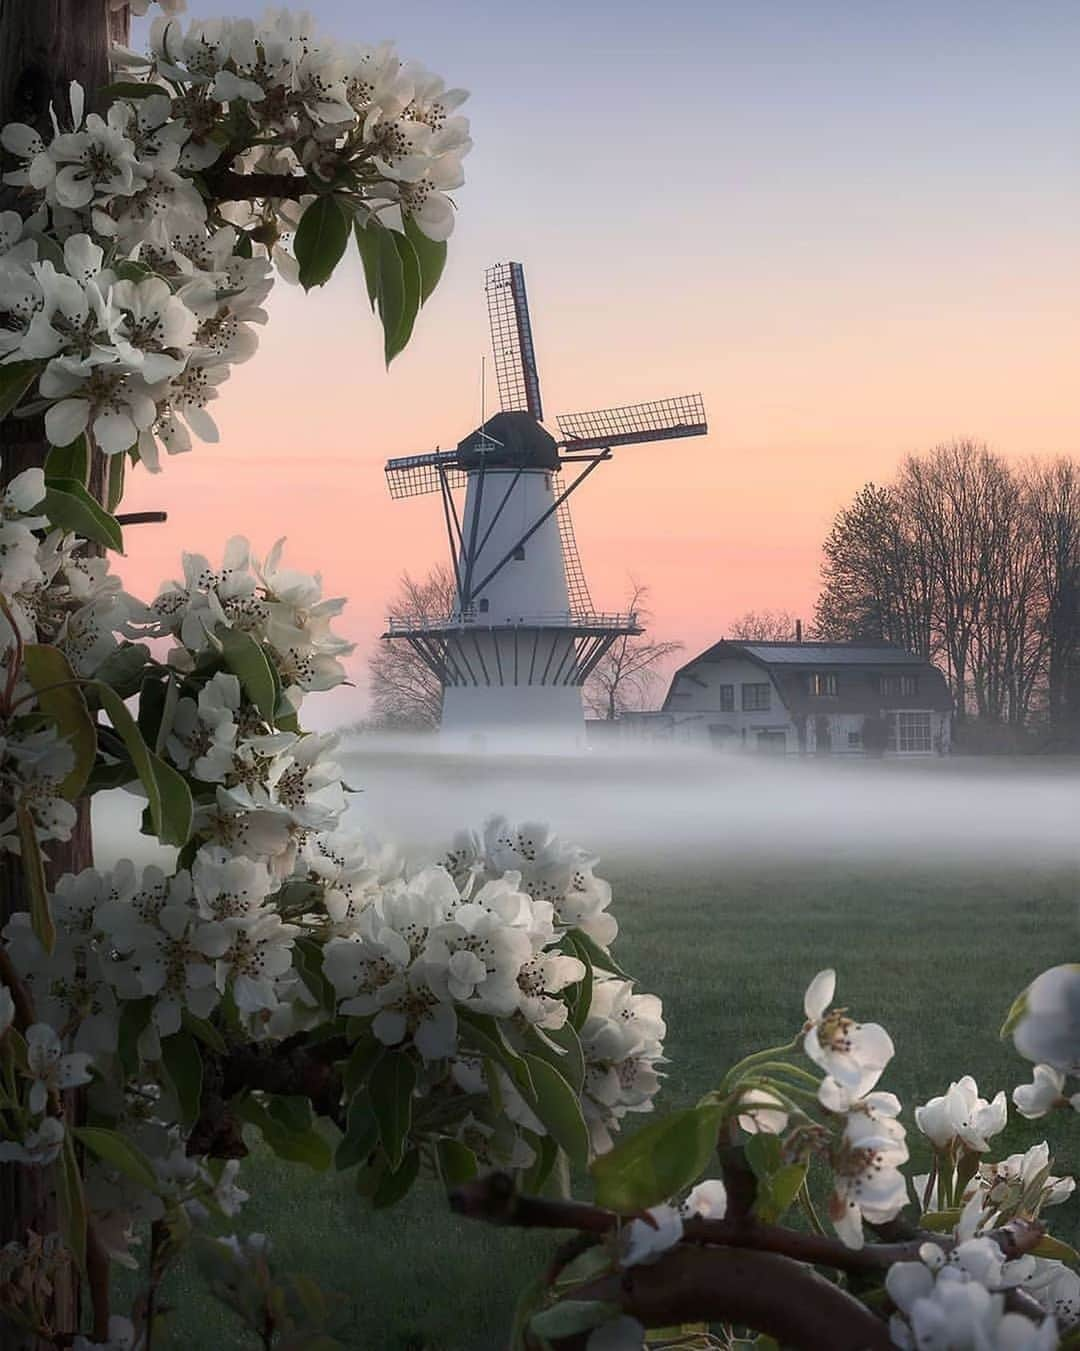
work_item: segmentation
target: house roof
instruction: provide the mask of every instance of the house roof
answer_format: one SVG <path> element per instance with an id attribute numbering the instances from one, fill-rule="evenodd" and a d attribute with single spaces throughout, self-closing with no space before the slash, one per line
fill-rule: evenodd
<path id="1" fill-rule="evenodd" d="M 917 709 L 947 712 L 952 710 L 952 698 L 943 675 L 934 665 L 901 647 L 884 643 L 868 644 L 765 642 L 722 640 L 677 670 L 662 709 L 670 710 L 672 694 L 680 677 L 693 675 L 694 668 L 730 658 L 744 658 L 761 667 L 771 676 L 792 716 L 835 713 L 876 714 L 883 710 Z M 917 692 L 910 695 L 882 694 L 880 676 L 892 674 L 910 674 L 918 677 Z M 809 676 L 821 672 L 835 675 L 836 695 L 812 695 Z"/>

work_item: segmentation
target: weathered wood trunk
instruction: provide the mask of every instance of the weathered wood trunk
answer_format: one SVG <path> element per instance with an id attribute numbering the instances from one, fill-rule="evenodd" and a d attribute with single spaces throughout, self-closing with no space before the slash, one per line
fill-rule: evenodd
<path id="1" fill-rule="evenodd" d="M 94 108 L 99 90 L 109 81 L 109 42 L 128 40 L 129 18 L 126 6 L 112 11 L 108 0 L 0 0 L 0 124 L 21 120 L 44 129 L 49 127 L 49 104 L 54 103 L 63 124 L 68 116 L 70 82 L 75 80 L 84 86 L 88 108 Z M 0 1166 L 0 1245 L 10 1240 L 25 1241 L 27 1232 L 46 1233 L 56 1228 L 50 1170 L 29 1170 Z M 41 419 L 7 419 L 0 423 L 0 487 L 25 468 L 43 464 L 47 448 Z M 79 803 L 79 819 L 69 844 L 49 846 L 51 877 L 93 865 L 89 802 Z M 18 861 L 4 854 L 0 859 L 0 928 L 12 913 L 27 908 Z M 70 1333 L 78 1329 L 79 1308 L 75 1282 L 67 1281 L 55 1294 L 56 1329 Z M 0 1318 L 0 1351 L 22 1351 L 28 1339 Z M 91 467 L 90 490 L 102 498 L 104 479 L 99 455 Z M 12 189 L 0 190 L 0 207 L 18 209 L 18 197 Z"/>

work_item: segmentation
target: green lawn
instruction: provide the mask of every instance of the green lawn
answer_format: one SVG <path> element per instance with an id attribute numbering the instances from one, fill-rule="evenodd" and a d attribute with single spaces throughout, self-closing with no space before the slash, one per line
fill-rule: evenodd
<path id="1" fill-rule="evenodd" d="M 1077 871 L 1032 867 L 1014 870 L 935 866 L 933 872 L 850 864 L 764 867 L 679 875 L 655 866 L 621 878 L 610 868 L 621 927 L 618 958 L 666 1001 L 671 1065 L 660 1107 L 683 1106 L 712 1085 L 726 1065 L 752 1049 L 787 1040 L 799 1024 L 803 989 L 815 971 L 829 964 L 838 968 L 838 999 L 864 1020 L 881 1020 L 894 1036 L 898 1054 L 881 1085 L 900 1094 L 912 1132 L 911 1107 L 946 1088 L 950 1078 L 973 1071 L 984 1093 L 1012 1087 L 1025 1077 L 1025 1065 L 995 1034 L 1014 994 L 1040 970 L 1075 955 Z M 503 1345 L 515 1296 L 550 1251 L 552 1239 L 491 1229 L 451 1217 L 438 1191 L 425 1187 L 391 1214 L 366 1214 L 342 1178 L 309 1174 L 260 1157 L 254 1198 L 238 1218 L 244 1230 L 269 1230 L 282 1259 L 350 1297 L 356 1311 L 351 1345 L 382 1351 L 494 1351 Z M 165 1295 L 178 1309 L 171 1344 L 178 1347 L 248 1347 L 230 1318 L 202 1294 L 197 1278 L 183 1268 L 170 1279 Z M 1080 1171 L 1077 1131 L 1066 1135 L 1069 1122 L 1027 1123 L 1016 1116 L 1003 1139 L 1003 1154 L 1050 1136 L 1060 1172 Z M 1072 1203 L 1057 1212 L 1056 1232 L 1075 1238 L 1079 1208 Z M 914 1171 L 926 1170 L 916 1137 Z"/>

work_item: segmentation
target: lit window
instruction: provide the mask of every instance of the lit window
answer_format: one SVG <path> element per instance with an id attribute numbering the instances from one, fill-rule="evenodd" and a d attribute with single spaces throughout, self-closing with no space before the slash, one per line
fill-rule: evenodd
<path id="1" fill-rule="evenodd" d="M 885 697 L 909 697 L 917 695 L 919 687 L 918 676 L 905 674 L 895 675 L 881 675 L 879 682 L 880 694 Z"/>
<path id="2" fill-rule="evenodd" d="M 931 722 L 930 712 L 920 712 L 898 711 L 890 717 L 890 737 L 891 749 L 901 753 L 926 753 L 932 751 Z"/>
<path id="3" fill-rule="evenodd" d="M 837 696 L 837 678 L 835 673 L 813 673 L 810 677 L 810 693 L 814 696 Z"/>
<path id="4" fill-rule="evenodd" d="M 771 704 L 771 685 L 765 681 L 764 683 L 742 683 L 741 690 L 743 711 L 769 711 Z"/>
<path id="5" fill-rule="evenodd" d="M 718 710 L 724 712 L 733 712 L 735 709 L 735 687 L 731 684 L 722 684 L 717 687 L 718 701 Z"/>

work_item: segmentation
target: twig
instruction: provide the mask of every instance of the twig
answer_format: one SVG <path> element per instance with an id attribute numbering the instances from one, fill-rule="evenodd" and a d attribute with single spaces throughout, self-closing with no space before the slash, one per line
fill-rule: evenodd
<path id="1" fill-rule="evenodd" d="M 93 1337 L 95 1341 L 104 1342 L 108 1340 L 109 1332 L 110 1306 L 109 1259 L 94 1225 L 91 1221 L 87 1226 L 87 1273 L 93 1320 Z"/>

